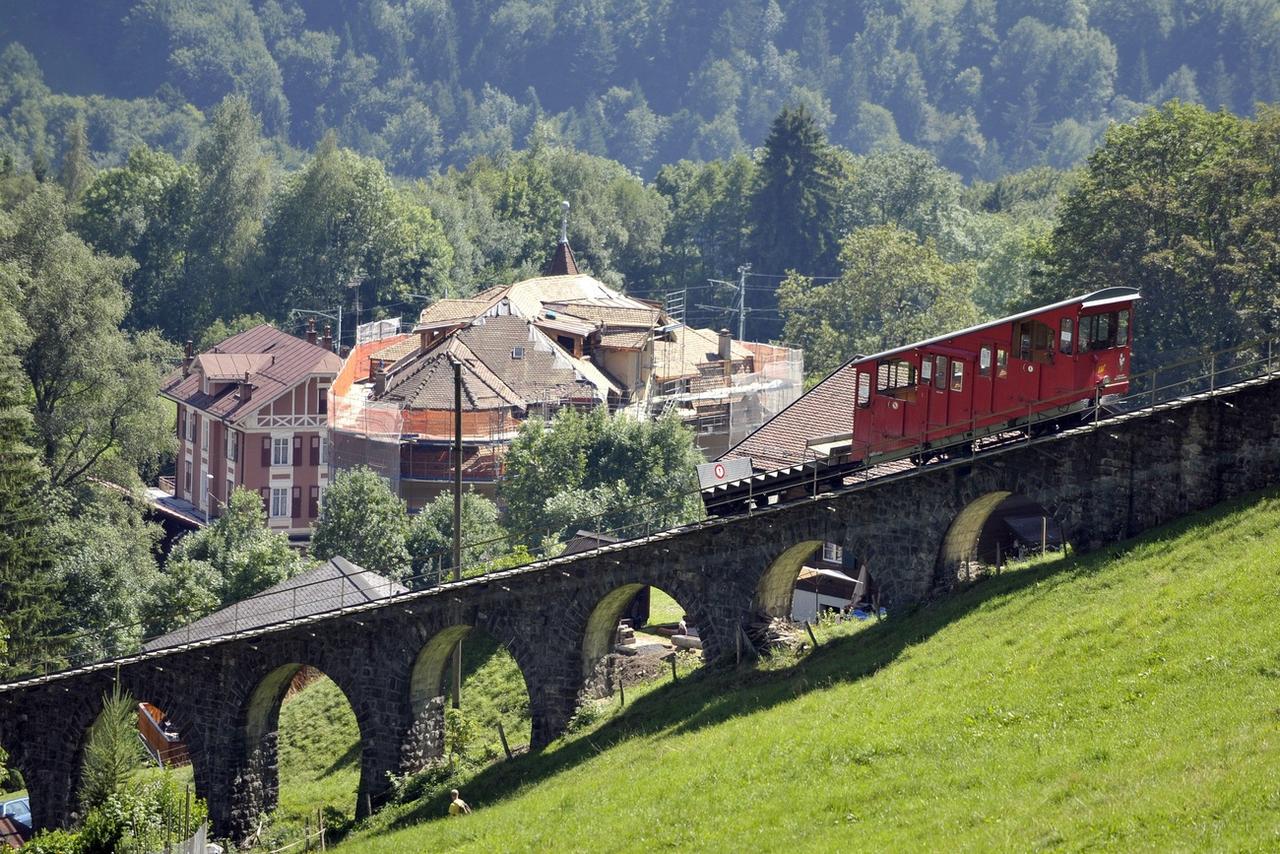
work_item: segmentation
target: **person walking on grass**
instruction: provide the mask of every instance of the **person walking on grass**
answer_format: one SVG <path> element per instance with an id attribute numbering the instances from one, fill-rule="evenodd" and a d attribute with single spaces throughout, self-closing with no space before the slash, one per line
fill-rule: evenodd
<path id="1" fill-rule="evenodd" d="M 448 809 L 449 817 L 470 814 L 472 811 L 468 804 L 460 797 L 459 790 L 453 789 L 451 792 L 451 802 Z"/>

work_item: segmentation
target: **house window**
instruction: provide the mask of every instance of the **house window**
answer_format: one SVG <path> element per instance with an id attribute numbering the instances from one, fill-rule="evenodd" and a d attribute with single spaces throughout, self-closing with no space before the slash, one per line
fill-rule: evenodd
<path id="1" fill-rule="evenodd" d="M 321 435 L 320 439 L 319 452 L 319 465 L 323 466 L 327 465 L 328 447 L 327 437 Z"/>
<path id="2" fill-rule="evenodd" d="M 960 392 L 963 390 L 964 368 L 964 363 L 958 360 L 951 361 L 951 378 L 950 389 L 954 392 Z"/>
<path id="3" fill-rule="evenodd" d="M 271 503 L 270 514 L 272 518 L 286 518 L 289 514 L 289 489 L 285 488 L 273 488 L 271 490 Z"/>
<path id="4" fill-rule="evenodd" d="M 1060 341 L 1059 350 L 1064 354 L 1070 355 L 1073 351 L 1073 318 L 1065 317 L 1061 319 L 1060 328 Z"/>
<path id="5" fill-rule="evenodd" d="M 201 418 L 201 449 L 203 453 L 208 454 L 210 430 L 209 420 L 206 418 Z"/>
<path id="6" fill-rule="evenodd" d="M 184 466 L 184 482 L 183 495 L 189 499 L 191 495 L 191 466 L 188 464 Z"/>
<path id="7" fill-rule="evenodd" d="M 831 563 L 841 563 L 843 559 L 843 550 L 842 546 L 828 542 L 823 543 L 823 561 Z"/>
<path id="8" fill-rule="evenodd" d="M 327 414 L 328 408 L 328 388 L 320 388 L 318 391 L 318 414 Z"/>
<path id="9" fill-rule="evenodd" d="M 239 435 L 238 431 L 228 429 L 226 437 L 226 457 L 229 462 L 234 462 L 238 461 L 239 449 Z"/>
<path id="10" fill-rule="evenodd" d="M 979 372 L 980 376 L 988 377 L 991 375 L 992 361 L 992 352 L 990 346 L 984 346 L 980 349 L 979 358 Z"/>
<path id="11" fill-rule="evenodd" d="M 290 459 L 291 439 L 287 437 L 276 437 L 272 439 L 272 465 L 281 466 L 290 465 Z"/>
<path id="12" fill-rule="evenodd" d="M 196 414 L 187 411 L 184 421 L 184 437 L 187 442 L 193 442 L 195 437 L 195 424 Z"/>
<path id="13" fill-rule="evenodd" d="M 229 504 L 234 490 L 234 481 L 229 478 L 226 481 L 226 488 L 224 501 Z"/>

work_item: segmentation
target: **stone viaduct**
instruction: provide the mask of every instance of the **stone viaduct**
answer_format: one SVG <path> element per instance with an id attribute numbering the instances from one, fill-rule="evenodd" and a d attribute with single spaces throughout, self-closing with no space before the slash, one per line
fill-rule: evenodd
<path id="1" fill-rule="evenodd" d="M 207 799 L 216 833 L 239 838 L 276 802 L 275 735 L 282 696 L 300 665 L 316 666 L 341 686 L 356 715 L 362 740 L 358 812 L 375 807 L 388 786 L 386 774 L 412 770 L 442 750 L 444 673 L 453 645 L 477 626 L 507 645 L 522 670 L 530 698 L 533 748 L 544 746 L 563 732 L 610 641 L 619 615 L 640 585 L 655 585 L 676 598 L 701 630 L 707 660 L 732 659 L 741 628 L 760 611 L 785 615 L 798 568 L 821 542 L 836 542 L 868 564 L 891 608 L 918 602 L 948 587 L 998 497 L 1010 493 L 1038 503 L 1078 551 L 1091 550 L 1236 495 L 1280 482 L 1280 377 L 1276 374 L 958 461 L 934 464 L 736 517 L 695 524 L 653 536 L 256 631 L 100 664 L 0 687 L 0 742 L 28 782 L 35 825 L 57 827 L 72 820 L 86 733 L 115 677 L 134 697 L 164 708 L 183 734 L 193 759 L 197 794 Z"/>

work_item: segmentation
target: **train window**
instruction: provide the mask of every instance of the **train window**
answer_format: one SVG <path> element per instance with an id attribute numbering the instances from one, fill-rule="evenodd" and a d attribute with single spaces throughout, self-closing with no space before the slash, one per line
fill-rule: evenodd
<path id="1" fill-rule="evenodd" d="M 1059 350 L 1063 353 L 1069 355 L 1073 353 L 1073 318 L 1065 317 L 1061 319 L 1060 330 L 1060 339 Z"/>
<path id="2" fill-rule="evenodd" d="M 857 399 L 857 404 L 860 408 L 869 406 L 870 400 L 870 384 L 871 378 L 869 374 L 864 372 L 858 372 Z"/>
<path id="3" fill-rule="evenodd" d="M 984 346 L 980 349 L 979 358 L 979 375 L 985 377 L 991 375 L 992 361 L 992 351 L 990 346 Z"/>
<path id="4" fill-rule="evenodd" d="M 1129 310 L 1121 310 L 1118 314 L 1116 341 L 1118 345 L 1123 346 L 1128 345 L 1129 341 Z"/>
<path id="5" fill-rule="evenodd" d="M 1085 337 L 1085 346 L 1090 350 L 1101 350 L 1115 347 L 1117 335 L 1118 317 L 1116 313 L 1107 313 L 1089 316 L 1087 320 L 1088 325 Z M 1082 330 L 1086 319 L 1082 318 Z"/>
<path id="6" fill-rule="evenodd" d="M 1001 348 L 997 348 L 996 353 L 996 374 L 997 378 L 1007 378 L 1008 369 L 1008 352 Z"/>
<path id="7" fill-rule="evenodd" d="M 927 356 L 923 358 L 921 366 L 921 383 L 927 385 L 931 383 L 932 377 L 933 361 Z"/>
<path id="8" fill-rule="evenodd" d="M 952 392 L 959 392 L 963 390 L 964 367 L 964 363 L 954 359 L 951 363 L 951 378 L 950 387 Z"/>
<path id="9" fill-rule="evenodd" d="M 1014 344 L 1019 357 L 1025 361 L 1050 362 L 1052 358 L 1053 333 L 1049 326 L 1041 322 L 1033 320 L 1024 320 L 1016 326 Z"/>
<path id="10" fill-rule="evenodd" d="M 915 366 L 906 360 L 883 360 L 877 364 L 877 391 L 900 399 L 915 400 L 916 371 Z"/>
<path id="11" fill-rule="evenodd" d="M 944 356 L 935 356 L 935 373 L 934 380 L 935 388 L 945 390 L 947 382 L 948 368 L 948 358 Z"/>

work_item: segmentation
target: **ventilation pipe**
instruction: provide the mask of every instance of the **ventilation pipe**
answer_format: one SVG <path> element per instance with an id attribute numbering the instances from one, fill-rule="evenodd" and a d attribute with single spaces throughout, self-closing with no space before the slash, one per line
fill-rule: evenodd
<path id="1" fill-rule="evenodd" d="M 721 360 L 730 361 L 732 358 L 732 340 L 730 331 L 726 329 L 719 330 L 719 338 L 718 355 Z"/>
<path id="2" fill-rule="evenodd" d="M 310 344 L 315 345 L 317 342 L 317 337 L 316 324 L 314 318 L 308 318 L 306 329 L 306 341 Z"/>
<path id="3" fill-rule="evenodd" d="M 324 327 L 324 334 L 321 345 L 325 350 L 333 351 L 333 339 L 331 325 L 327 322 Z"/>
<path id="4" fill-rule="evenodd" d="M 190 373 L 191 366 L 194 360 L 194 345 L 192 340 L 188 339 L 185 344 L 184 353 L 184 357 L 182 365 L 182 374 L 185 379 Z"/>
<path id="5" fill-rule="evenodd" d="M 386 389 L 386 373 L 384 360 L 374 360 L 373 372 L 374 392 L 374 397 L 381 397 L 384 393 Z"/>
<path id="6" fill-rule="evenodd" d="M 239 389 L 239 397 L 241 404 L 247 403 L 251 400 L 252 392 L 252 386 L 250 380 L 250 372 L 246 371 L 243 380 L 240 384 Z"/>

